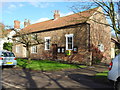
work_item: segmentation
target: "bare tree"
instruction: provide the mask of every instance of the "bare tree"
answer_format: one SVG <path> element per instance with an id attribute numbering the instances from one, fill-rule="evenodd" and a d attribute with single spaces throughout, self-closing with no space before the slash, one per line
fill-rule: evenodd
<path id="1" fill-rule="evenodd" d="M 0 38 L 2 38 L 6 37 L 8 33 L 7 34 L 7 30 L 5 30 L 5 28 L 4 24 L 0 23 Z"/>
<path id="2" fill-rule="evenodd" d="M 22 44 L 24 48 L 25 47 L 26 48 L 28 61 L 30 61 L 31 60 L 30 55 L 30 49 L 33 45 L 34 46 L 41 44 L 44 44 L 43 40 L 42 40 L 39 35 L 39 38 L 37 33 L 29 33 L 29 32 L 28 30 L 26 34 L 26 31 L 22 30 L 19 31 L 14 29 L 14 31 L 17 33 L 13 36 L 12 40 L 16 43 L 14 44 Z"/>
<path id="3" fill-rule="evenodd" d="M 113 30 L 115 31 L 115 35 L 119 43 L 120 41 L 118 36 L 120 35 L 120 0 L 119 2 L 115 2 L 112 0 L 107 1 L 99 0 L 93 0 L 93 2 L 81 3 L 81 2 L 76 5 L 74 5 L 73 4 L 72 9 L 75 13 L 79 11 L 81 10 L 79 9 L 83 10 L 90 9 L 92 7 L 96 7 L 94 6 L 101 7 L 103 9 L 103 13 L 101 12 L 97 12 L 104 15 L 109 21 L 109 23 L 108 24 L 103 22 L 98 21 L 100 20 L 91 19 L 97 23 L 107 25 L 105 26 L 110 26 L 112 29 Z M 82 16 L 80 17 L 85 18 L 87 17 L 82 17 Z"/>

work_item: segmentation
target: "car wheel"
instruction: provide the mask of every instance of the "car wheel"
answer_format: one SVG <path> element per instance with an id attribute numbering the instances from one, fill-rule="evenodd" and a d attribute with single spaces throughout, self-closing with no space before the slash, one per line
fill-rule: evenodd
<path id="1" fill-rule="evenodd" d="M 119 80 L 116 84 L 115 89 L 116 90 L 120 90 L 120 82 Z"/>
<path id="2" fill-rule="evenodd" d="M 12 64 L 11 68 L 15 68 L 17 66 L 13 65 Z"/>

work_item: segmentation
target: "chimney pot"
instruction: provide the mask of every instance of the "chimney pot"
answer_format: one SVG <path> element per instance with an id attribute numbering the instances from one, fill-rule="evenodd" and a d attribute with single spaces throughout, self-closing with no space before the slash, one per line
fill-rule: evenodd
<path id="1" fill-rule="evenodd" d="M 28 27 L 26 26 L 30 25 L 30 20 L 25 19 L 24 23 L 24 27 Z"/>
<path id="2" fill-rule="evenodd" d="M 14 28 L 16 29 L 20 29 L 20 21 L 16 20 L 14 20 Z"/>
<path id="3" fill-rule="evenodd" d="M 54 20 L 58 19 L 60 17 L 59 10 L 55 10 L 54 13 Z"/>

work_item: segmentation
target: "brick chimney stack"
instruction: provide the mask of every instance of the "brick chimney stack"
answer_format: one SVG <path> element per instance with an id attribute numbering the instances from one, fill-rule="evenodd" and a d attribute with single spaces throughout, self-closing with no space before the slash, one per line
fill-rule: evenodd
<path id="1" fill-rule="evenodd" d="M 60 17 L 59 10 L 55 10 L 54 13 L 54 20 L 58 19 Z"/>
<path id="2" fill-rule="evenodd" d="M 20 29 L 20 21 L 16 20 L 14 20 L 14 28 L 16 29 Z"/>
<path id="3" fill-rule="evenodd" d="M 25 19 L 24 23 L 24 27 L 28 27 L 26 26 L 30 25 L 30 20 Z"/>

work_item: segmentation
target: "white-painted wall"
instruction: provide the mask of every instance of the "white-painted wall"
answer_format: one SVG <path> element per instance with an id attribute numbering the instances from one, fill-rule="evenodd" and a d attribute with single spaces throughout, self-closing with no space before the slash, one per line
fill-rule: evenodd
<path id="1" fill-rule="evenodd" d="M 3 44 L 6 42 L 12 42 L 12 36 L 15 35 L 15 31 L 11 31 L 7 36 L 8 37 L 0 38 L 0 50 L 3 50 Z M 7 39 L 10 38 L 9 40 Z"/>

